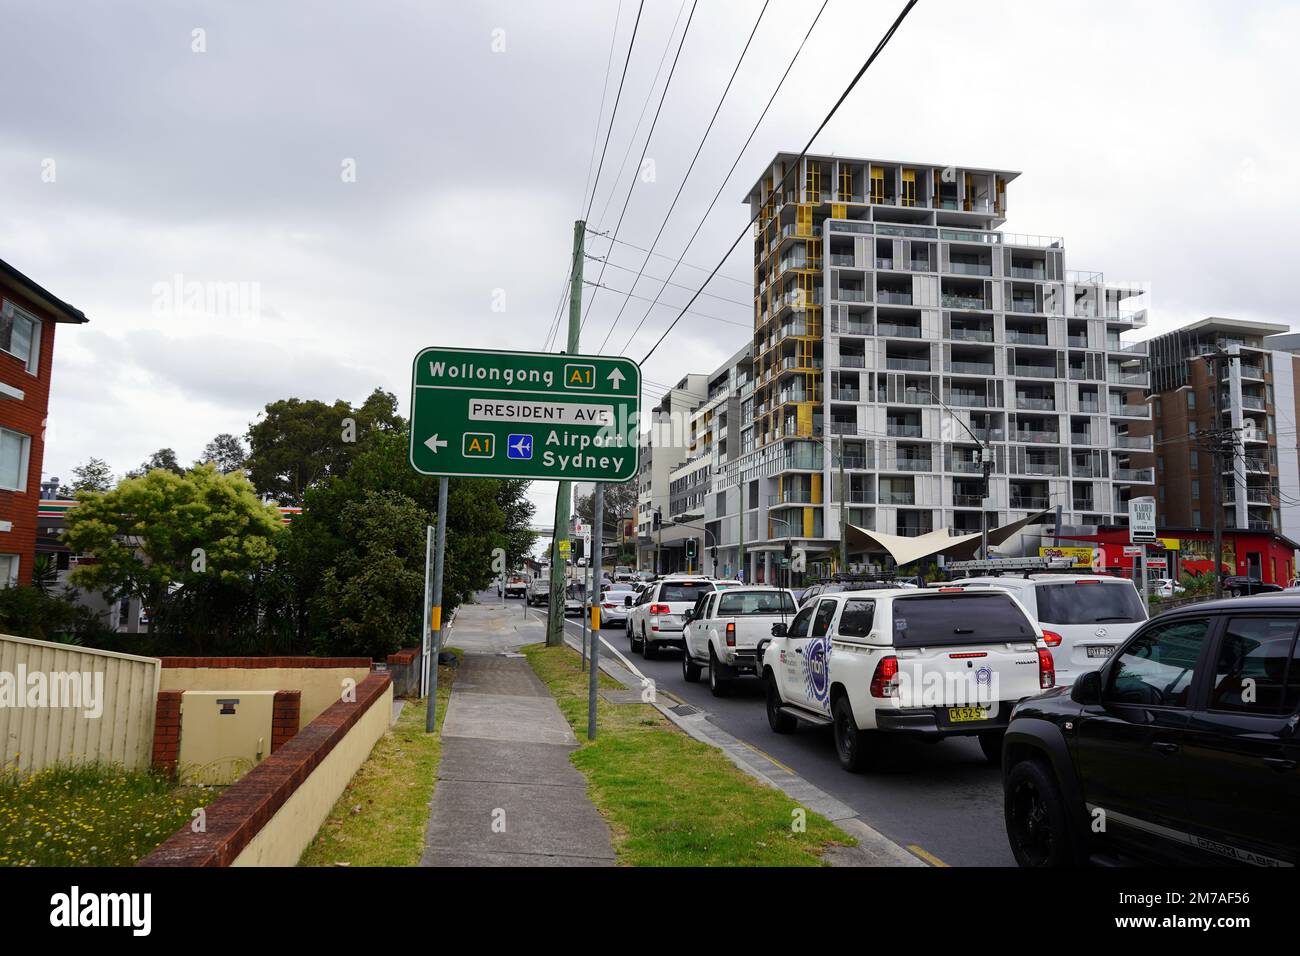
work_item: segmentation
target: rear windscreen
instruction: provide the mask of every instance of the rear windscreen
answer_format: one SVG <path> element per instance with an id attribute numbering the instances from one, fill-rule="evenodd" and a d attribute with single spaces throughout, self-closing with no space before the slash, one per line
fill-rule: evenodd
<path id="1" fill-rule="evenodd" d="M 719 599 L 719 607 L 717 612 L 718 616 L 733 616 L 775 614 L 793 614 L 798 610 L 789 594 L 782 592 L 755 592 L 734 591 L 723 594 Z"/>
<path id="2" fill-rule="evenodd" d="M 896 599 L 893 603 L 893 642 L 896 647 L 907 647 L 1033 641 L 1037 639 L 1037 632 L 1023 612 L 1007 594 L 968 592 L 964 594 L 930 595 Z"/>
<path id="3" fill-rule="evenodd" d="M 713 592 L 714 588 L 711 582 L 678 582 L 676 583 L 665 583 L 661 588 L 659 600 L 665 602 L 689 602 L 694 604 L 700 594 Z"/>
<path id="4" fill-rule="evenodd" d="M 1123 623 L 1140 622 L 1146 619 L 1140 599 L 1135 588 L 1127 582 L 1114 583 L 1068 583 L 1039 585 L 1036 590 L 1039 621 L 1044 624 L 1075 625 L 1109 622 Z"/>

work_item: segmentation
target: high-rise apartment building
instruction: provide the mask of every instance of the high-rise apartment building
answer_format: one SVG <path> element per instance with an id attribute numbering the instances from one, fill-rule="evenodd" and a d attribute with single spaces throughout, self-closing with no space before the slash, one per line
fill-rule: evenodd
<path id="1" fill-rule="evenodd" d="M 1290 333 L 1287 325 L 1211 317 L 1152 339 L 1149 343 L 1154 434 L 1157 471 L 1157 512 L 1160 523 L 1172 527 L 1209 527 L 1213 525 L 1215 481 L 1220 485 L 1223 527 L 1278 532 L 1293 540 L 1300 540 L 1300 462 L 1297 455 L 1296 421 L 1300 419 L 1300 395 L 1295 387 L 1300 371 L 1300 335 Z"/>
<path id="2" fill-rule="evenodd" d="M 771 554 L 789 540 L 826 567 L 838 553 L 842 512 L 850 525 L 889 534 L 918 535 L 944 526 L 959 534 L 979 531 L 986 511 L 990 528 L 1060 505 L 1067 524 L 1096 525 L 1127 521 L 1128 498 L 1155 492 L 1145 345 L 1120 339 L 1146 322 L 1142 288 L 1107 285 L 1101 273 L 1067 271 L 1062 238 L 1002 233 L 1013 171 L 779 153 L 746 197 L 755 217 L 753 392 L 740 400 L 739 454 L 731 454 L 714 483 L 722 545 L 735 554 L 743 489 L 746 542 L 746 572 L 771 581 Z M 982 498 L 981 449 L 991 448 L 993 466 L 988 499 Z M 858 545 L 850 560 L 880 558 Z"/>

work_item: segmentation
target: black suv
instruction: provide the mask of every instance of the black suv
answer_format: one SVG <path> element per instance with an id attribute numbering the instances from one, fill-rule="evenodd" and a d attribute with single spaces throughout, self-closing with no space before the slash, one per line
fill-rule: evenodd
<path id="1" fill-rule="evenodd" d="M 1014 856 L 1023 867 L 1083 864 L 1097 854 L 1122 862 L 1293 866 L 1300 862 L 1300 676 L 1300 595 L 1267 595 L 1202 603 L 1161 614 L 1137 630 L 1099 670 L 1084 674 L 1073 684 L 1024 701 L 1015 708 L 1003 744 L 1005 822 Z"/>
<path id="2" fill-rule="evenodd" d="M 1223 590 L 1236 597 L 1279 592 L 1283 590 L 1280 585 L 1265 583 L 1258 578 L 1246 576 L 1224 576 L 1222 583 Z"/>

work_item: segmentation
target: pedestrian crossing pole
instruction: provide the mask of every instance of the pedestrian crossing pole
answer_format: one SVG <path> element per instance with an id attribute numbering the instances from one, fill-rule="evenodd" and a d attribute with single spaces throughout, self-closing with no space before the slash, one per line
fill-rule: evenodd
<path id="1" fill-rule="evenodd" d="M 430 652 L 426 661 L 428 677 L 428 688 L 426 722 L 426 732 L 433 733 L 436 728 L 436 708 L 438 669 L 438 657 L 443 637 L 442 608 L 443 577 L 445 560 L 446 526 L 449 478 L 440 477 L 439 484 L 433 587 L 433 593 L 430 611 Z"/>

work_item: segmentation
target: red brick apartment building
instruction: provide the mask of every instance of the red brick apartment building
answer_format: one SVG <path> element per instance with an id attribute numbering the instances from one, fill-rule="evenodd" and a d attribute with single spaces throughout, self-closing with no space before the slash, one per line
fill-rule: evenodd
<path id="1" fill-rule="evenodd" d="M 0 259 L 0 587 L 31 582 L 34 557 L 45 429 L 52 372 L 56 324 L 88 322 L 85 316 Z"/>

